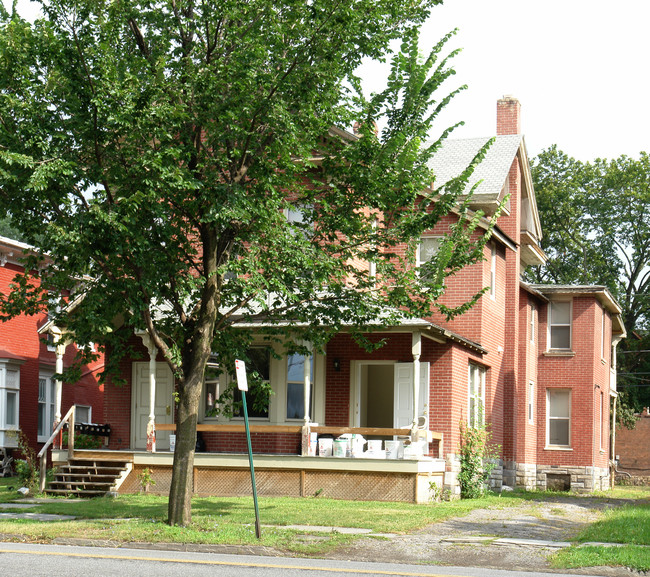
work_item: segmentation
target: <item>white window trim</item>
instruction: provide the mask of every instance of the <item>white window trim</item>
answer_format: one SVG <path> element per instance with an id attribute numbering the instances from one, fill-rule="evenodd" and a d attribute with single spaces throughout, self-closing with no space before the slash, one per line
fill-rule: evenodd
<path id="1" fill-rule="evenodd" d="M 527 418 L 529 424 L 533 425 L 535 421 L 535 385 L 534 381 L 529 381 L 528 385 L 528 389 Z"/>
<path id="2" fill-rule="evenodd" d="M 420 274 L 419 269 L 430 259 L 426 260 L 422 260 L 422 244 L 423 240 L 435 239 L 439 240 L 440 244 L 443 242 L 445 237 L 441 235 L 425 234 L 420 237 L 417 247 L 416 252 L 416 267 L 418 270 L 418 275 Z M 436 255 L 439 250 L 440 247 L 437 248 Z"/>
<path id="3" fill-rule="evenodd" d="M 468 418 L 467 420 L 468 426 L 476 428 L 485 425 L 485 400 L 486 368 L 480 365 L 473 363 L 469 363 L 468 372 L 468 402 L 467 406 L 468 412 Z M 477 384 L 478 390 L 475 394 L 471 394 L 473 375 L 478 375 L 479 378 Z M 472 399 L 474 399 L 474 409 L 472 409 Z M 475 392 L 477 388 L 475 385 Z"/>
<path id="4" fill-rule="evenodd" d="M 288 374 L 288 363 L 290 355 L 285 355 L 285 364 L 287 364 L 287 372 L 286 385 L 284 399 L 285 399 L 284 408 L 285 413 L 284 416 L 285 420 L 289 422 L 300 422 L 304 421 L 304 416 L 301 418 L 290 418 L 287 413 L 287 407 L 289 398 L 289 383 L 295 384 L 299 382 L 304 389 L 304 378 L 300 381 L 289 381 Z M 309 401 L 310 405 L 310 413 L 313 413 L 314 409 L 314 380 L 315 358 L 311 354 L 308 358 L 311 366 L 310 371 L 310 397 Z M 310 420 L 313 420 L 313 415 L 310 414 Z"/>
<path id="5" fill-rule="evenodd" d="M 547 342 L 547 351 L 572 351 L 572 345 L 573 311 L 573 300 L 569 301 L 550 301 L 548 307 L 548 319 Z M 555 326 L 560 327 L 569 327 L 569 346 L 566 348 L 552 348 L 551 343 L 552 328 Z M 569 324 L 552 324 L 552 304 L 565 303 L 569 303 Z"/>
<path id="6" fill-rule="evenodd" d="M 20 381 L 21 377 L 20 372 L 20 364 L 8 362 L 3 362 L 0 366 L 0 431 L 17 431 L 20 427 Z M 9 395 L 15 395 L 15 423 L 11 424 L 8 423 L 7 415 L 8 399 Z M 15 381 L 11 383 L 8 377 L 10 372 L 15 373 Z"/>
<path id="7" fill-rule="evenodd" d="M 606 349 L 605 342 L 605 338 L 606 316 L 606 312 L 604 308 L 602 308 L 601 327 L 601 359 L 606 361 L 605 354 Z"/>
<path id="8" fill-rule="evenodd" d="M 553 449 L 564 449 L 569 450 L 571 449 L 572 427 L 571 417 L 572 413 L 572 405 L 573 397 L 571 389 L 553 388 L 548 388 L 546 392 L 546 448 Z M 568 418 L 562 417 L 551 417 L 550 412 L 550 401 L 551 393 L 556 391 L 569 392 L 569 397 Z M 568 445 L 552 444 L 550 442 L 550 423 L 551 419 L 564 420 L 568 420 Z"/>
<path id="9" fill-rule="evenodd" d="M 531 303 L 530 312 L 529 330 L 530 334 L 529 336 L 531 344 L 535 344 L 537 328 L 536 323 L 537 312 L 537 308 L 534 303 Z"/>
<path id="10" fill-rule="evenodd" d="M 81 405 L 77 404 L 76 406 L 75 413 L 75 423 L 92 423 L 92 406 L 88 405 Z M 77 415 L 79 408 L 86 409 L 88 409 L 88 420 L 86 421 L 81 421 L 81 420 Z"/>
<path id="11" fill-rule="evenodd" d="M 489 289 L 490 297 L 494 300 L 496 300 L 496 281 L 497 273 L 496 275 L 497 261 L 497 248 L 495 243 L 491 243 L 490 246 L 491 253 L 490 260 L 490 291 Z"/>
<path id="12" fill-rule="evenodd" d="M 37 442 L 46 442 L 51 435 L 53 427 L 53 416 L 50 420 L 50 417 L 53 413 L 53 409 L 55 402 L 55 386 L 53 378 L 53 372 L 40 371 L 38 376 L 40 389 L 40 379 L 46 379 L 45 396 L 45 416 L 46 420 L 44 424 L 45 435 L 37 434 Z M 39 423 L 38 420 L 38 411 L 37 414 L 37 432 Z M 37 399 L 37 405 L 41 404 L 40 399 Z"/>

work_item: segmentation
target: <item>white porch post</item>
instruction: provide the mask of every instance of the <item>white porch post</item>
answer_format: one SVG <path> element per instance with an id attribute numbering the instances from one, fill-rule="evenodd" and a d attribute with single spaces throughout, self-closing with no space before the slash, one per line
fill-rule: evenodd
<path id="1" fill-rule="evenodd" d="M 139 335 L 149 354 L 149 419 L 147 425 L 147 437 L 146 450 L 149 452 L 156 452 L 155 408 L 156 388 L 156 365 L 157 349 L 150 338 L 148 334 L 144 333 Z"/>
<path id="2" fill-rule="evenodd" d="M 310 422 L 310 389 L 311 369 L 312 355 L 313 355 L 311 343 L 306 343 L 309 350 L 309 356 L 305 356 L 304 367 L 304 419 L 306 424 Z"/>
<path id="3" fill-rule="evenodd" d="M 311 343 L 304 343 L 309 349 L 310 355 L 304 357 L 303 370 L 303 386 L 304 408 L 304 422 L 302 428 L 302 433 L 301 452 L 303 456 L 309 455 L 311 430 L 310 423 L 310 395 L 311 373 L 311 355 L 313 354 L 312 350 Z"/>
<path id="4" fill-rule="evenodd" d="M 55 414 L 53 426 L 53 430 L 61 422 L 62 414 L 62 381 L 59 379 L 55 379 Z M 55 365 L 55 372 L 60 375 L 63 371 L 63 359 L 67 345 L 67 343 L 63 341 L 59 339 L 56 343 L 55 348 L 55 354 L 56 358 Z"/>
<path id="5" fill-rule="evenodd" d="M 415 437 L 418 426 L 419 415 L 418 412 L 418 407 L 420 383 L 420 371 L 421 341 L 421 332 L 417 331 L 412 334 L 412 345 L 413 367 L 413 411 L 412 434 Z"/>

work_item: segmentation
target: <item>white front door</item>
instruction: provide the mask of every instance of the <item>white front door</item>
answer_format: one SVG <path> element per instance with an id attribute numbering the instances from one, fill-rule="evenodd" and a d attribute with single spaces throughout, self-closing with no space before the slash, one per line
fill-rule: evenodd
<path id="1" fill-rule="evenodd" d="M 394 370 L 394 428 L 401 428 L 410 427 L 413 420 L 413 363 L 396 363 Z M 420 377 L 419 396 L 417 410 L 417 416 L 426 416 L 428 421 L 429 379 L 429 362 L 422 362 L 420 365 Z"/>
<path id="2" fill-rule="evenodd" d="M 132 397 L 132 426 L 131 447 L 135 449 L 146 449 L 147 441 L 147 426 L 149 419 L 150 405 L 149 362 L 135 362 L 133 366 Z M 156 363 L 155 424 L 173 424 L 174 406 L 173 394 L 174 390 L 174 382 L 171 370 L 166 363 Z M 162 431 L 156 430 L 156 449 L 164 451 L 169 450 L 169 431 Z"/>

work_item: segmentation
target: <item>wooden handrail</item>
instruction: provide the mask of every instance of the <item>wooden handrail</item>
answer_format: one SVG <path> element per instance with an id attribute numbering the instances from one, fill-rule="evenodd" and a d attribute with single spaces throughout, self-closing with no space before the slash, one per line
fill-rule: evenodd
<path id="1" fill-rule="evenodd" d="M 354 434 L 378 436 L 409 436 L 412 431 L 408 428 L 392 428 L 358 427 L 316 426 L 311 426 L 310 431 L 322 434 L 331 434 L 335 435 L 350 434 Z M 250 432 L 273 433 L 302 433 L 302 425 L 250 425 Z M 244 424 L 197 424 L 197 431 L 206 432 L 230 432 L 245 433 L 245 428 Z M 176 430 L 176 424 L 157 424 L 156 429 L 160 431 L 170 431 L 172 432 Z M 431 431 L 430 433 L 433 439 L 441 440 L 444 434 Z"/>
<path id="2" fill-rule="evenodd" d="M 39 486 L 40 492 L 44 492 L 46 481 L 46 471 L 47 451 L 57 437 L 61 432 L 66 422 L 69 422 L 68 447 L 68 457 L 69 461 L 73 457 L 74 451 L 74 426 L 76 405 L 72 405 L 64 417 L 59 423 L 51 435 L 37 455 L 40 460 L 40 475 Z"/>

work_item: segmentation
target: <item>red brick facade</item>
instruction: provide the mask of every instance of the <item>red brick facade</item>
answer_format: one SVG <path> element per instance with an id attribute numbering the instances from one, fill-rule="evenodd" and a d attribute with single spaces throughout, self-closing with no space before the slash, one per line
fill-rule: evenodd
<path id="1" fill-rule="evenodd" d="M 312 421 L 328 426 L 391 426 L 396 413 L 396 369 L 401 364 L 415 366 L 414 342 L 421 342 L 420 366 L 428 367 L 427 428 L 443 435 L 443 455 L 447 462 L 446 487 L 457 491 L 456 477 L 461 423 L 469 421 L 470 405 L 469 382 L 472 374 L 485 375 L 481 413 L 500 449 L 501 460 L 492 484 L 544 488 L 564 479 L 572 489 L 585 491 L 608 487 L 610 454 L 610 398 L 616 395 L 611 354 L 613 339 L 624 336 L 618 307 L 604 287 L 525 286 L 520 279 L 527 258 L 544 258 L 537 243 L 542 234 L 535 226 L 536 210 L 524 142 L 511 139 L 521 133 L 520 104 L 509 97 L 498 102 L 498 135 L 507 135 L 519 148 L 504 162 L 504 181 L 494 193 L 494 199 L 506 203 L 493 235 L 484 250 L 485 259 L 448 278 L 443 302 L 450 307 L 462 304 L 485 287 L 491 287 L 471 310 L 449 321 L 433 310 L 430 317 L 370 335 L 370 340 L 383 340 L 385 345 L 371 353 L 359 347 L 345 331 L 333 337 L 315 365 Z M 122 375 L 127 385 L 107 388 L 104 417 L 112 425 L 111 449 L 128 448 L 131 437 L 132 369 L 130 360 L 124 361 Z M 275 425 L 300 424 L 286 418 L 286 359 L 275 359 L 270 382 L 277 394 L 271 398 L 268 423 Z M 569 326 L 570 346 L 553 350 L 548 343 L 550 302 L 571 302 Z M 253 450 L 262 453 L 296 454 L 300 449 L 300 436 L 289 433 L 272 435 L 252 434 Z M 246 447 L 244 434 L 204 432 L 205 449 L 214 452 L 244 452 Z M 450 213 L 428 235 L 442 235 L 457 217 Z M 556 399 L 555 391 L 567 392 L 561 399 L 571 399 L 568 407 L 557 405 L 549 412 L 549 395 Z M 560 431 L 561 443 L 548 435 L 551 427 Z M 135 340 L 144 360 L 149 359 L 146 350 Z M 199 422 L 217 422 L 206 416 Z M 486 233 L 482 227 L 475 235 Z"/>
<path id="2" fill-rule="evenodd" d="M 27 437 L 32 448 L 36 449 L 43 445 L 37 439 L 39 412 L 39 375 L 52 375 L 55 371 L 56 355 L 48 347 L 37 331 L 48 320 L 45 314 L 32 316 L 22 315 L 0 324 L 0 362 L 11 367 L 12 360 L 16 362 L 15 367 L 19 369 L 19 410 L 17 428 L 23 431 Z M 97 423 L 102 423 L 103 414 L 104 386 L 99 384 L 97 376 L 103 365 L 103 359 L 101 358 L 89 366 L 84 367 L 81 378 L 78 383 L 63 383 L 61 412 L 64 416 L 72 404 L 91 407 L 91 419 Z M 22 273 L 23 269 L 18 260 L 25 246 L 6 239 L 0 239 L 0 255 L 3 263 L 0 267 L 0 289 L 3 294 L 8 294 L 12 282 L 16 274 Z M 63 361 L 65 367 L 70 365 L 76 352 L 74 345 L 69 345 L 66 350 Z M 15 439 L 10 434 L 5 437 L 4 445 L 11 448 L 16 447 Z M 6 409 L 6 399 L 0 396 L 0 423 Z"/>

